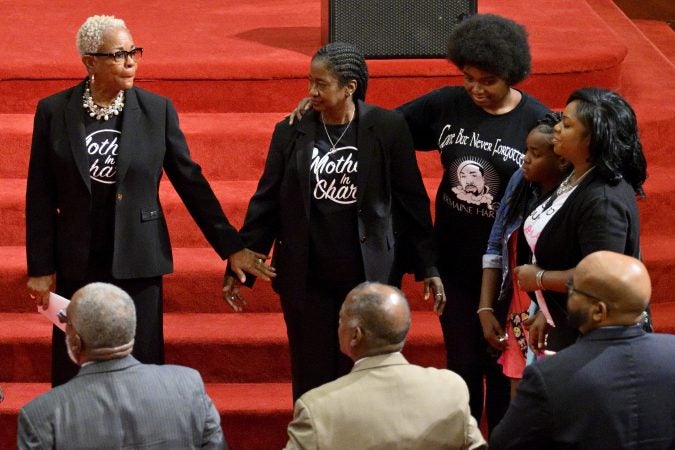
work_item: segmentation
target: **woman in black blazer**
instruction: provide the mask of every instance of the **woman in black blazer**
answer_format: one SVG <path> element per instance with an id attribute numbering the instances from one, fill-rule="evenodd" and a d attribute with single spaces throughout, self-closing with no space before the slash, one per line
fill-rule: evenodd
<path id="1" fill-rule="evenodd" d="M 309 77 L 309 88 L 313 109 L 293 126 L 285 119 L 276 125 L 264 170 L 256 192 L 250 202 L 245 221 L 240 233 L 247 247 L 265 254 L 274 246 L 273 264 L 278 271 L 273 286 L 280 295 L 290 346 L 294 400 L 308 390 L 334 379 L 348 371 L 351 363 L 340 351 L 337 336 L 339 309 L 347 293 L 362 280 L 397 283 L 401 275 L 394 259 L 398 232 L 404 234 L 413 251 L 410 257 L 418 279 L 425 279 L 425 296 L 433 291 L 435 309 L 440 313 L 445 301 L 442 285 L 435 267 L 429 202 L 415 158 L 411 137 L 401 114 L 363 103 L 369 75 L 363 57 L 351 44 L 333 43 L 320 49 L 313 57 Z M 233 277 L 226 277 L 224 297 L 235 310 L 241 310 L 243 298 Z"/>
<path id="2" fill-rule="evenodd" d="M 642 185 L 646 178 L 646 162 L 638 135 L 636 117 L 630 105 L 616 93 L 598 88 L 583 88 L 573 93 L 569 98 L 561 121 L 554 127 L 554 151 L 573 165 L 574 170 L 549 199 L 534 210 L 524 223 L 524 234 L 534 254 L 533 263 L 515 268 L 522 290 L 535 291 L 541 310 L 533 317 L 530 332 L 530 344 L 535 351 L 551 350 L 556 351 L 572 344 L 578 335 L 574 318 L 567 315 L 567 283 L 574 274 L 574 268 L 583 257 L 598 250 L 608 250 L 640 258 L 638 210 L 635 195 L 644 196 Z"/>
<path id="3" fill-rule="evenodd" d="M 228 258 L 240 278 L 244 270 L 267 279 L 273 272 L 258 261 L 266 257 L 246 250 L 236 230 L 230 225 L 198 164 L 192 161 L 175 109 L 169 100 L 133 86 L 136 69 L 144 50 L 136 46 L 123 21 L 112 16 L 94 16 L 87 19 L 78 31 L 77 45 L 88 74 L 82 83 L 40 101 L 36 110 L 27 184 L 26 209 L 28 284 L 30 297 L 46 309 L 55 284 L 58 294 L 68 298 L 79 288 L 93 281 L 110 282 L 126 290 L 134 299 L 138 317 L 134 355 L 144 363 L 163 363 L 162 304 L 162 275 L 172 273 L 173 267 L 168 232 L 158 195 L 159 181 L 164 171 L 209 242 L 223 259 Z M 62 332 L 54 326 L 52 353 L 52 385 L 63 384 L 77 373 L 77 366 L 69 362 Z"/>

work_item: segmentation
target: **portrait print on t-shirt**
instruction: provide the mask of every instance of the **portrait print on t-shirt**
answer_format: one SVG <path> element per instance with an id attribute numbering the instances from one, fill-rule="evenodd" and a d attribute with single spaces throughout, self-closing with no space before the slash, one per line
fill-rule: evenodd
<path id="1" fill-rule="evenodd" d="M 312 178 L 312 195 L 314 200 L 324 204 L 347 205 L 355 204 L 357 200 L 357 170 L 358 166 L 357 155 L 357 148 L 353 146 L 338 147 L 333 151 L 322 151 L 319 147 L 315 146 L 312 152 L 310 171 Z"/>
<path id="2" fill-rule="evenodd" d="M 473 205 L 484 205 L 489 210 L 494 210 L 497 206 L 493 194 L 499 192 L 500 182 L 499 177 L 490 162 L 480 158 L 467 156 L 454 160 L 450 165 L 450 175 L 452 186 L 451 190 L 455 195 L 458 201 Z"/>
<path id="3" fill-rule="evenodd" d="M 118 143 L 121 132 L 114 129 L 99 129 L 86 136 L 85 143 L 89 157 L 89 162 L 90 166 L 89 171 L 91 181 L 106 184 L 115 184 L 116 180 L 117 166 L 117 160 L 119 149 Z"/>

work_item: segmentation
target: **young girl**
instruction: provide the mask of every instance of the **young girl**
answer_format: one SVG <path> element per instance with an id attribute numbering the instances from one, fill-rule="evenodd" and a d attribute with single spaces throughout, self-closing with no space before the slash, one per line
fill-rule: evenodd
<path id="1" fill-rule="evenodd" d="M 527 351 L 527 333 L 523 325 L 529 316 L 528 310 L 532 304 L 528 294 L 519 290 L 512 274 L 512 269 L 524 261 L 529 261 L 529 249 L 519 237 L 519 231 L 524 219 L 536 205 L 547 199 L 569 172 L 571 166 L 553 151 L 553 127 L 560 119 L 560 114 L 549 114 L 530 131 L 527 140 L 527 149 L 522 167 L 511 177 L 500 206 L 490 236 L 486 253 L 483 257 L 483 275 L 478 313 L 485 338 L 491 346 L 503 352 L 499 360 L 502 365 L 504 374 L 511 379 L 512 398 L 525 366 Z"/>

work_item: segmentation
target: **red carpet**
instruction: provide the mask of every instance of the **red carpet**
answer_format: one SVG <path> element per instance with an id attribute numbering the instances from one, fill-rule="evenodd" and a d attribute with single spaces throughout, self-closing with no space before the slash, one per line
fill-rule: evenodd
<path id="1" fill-rule="evenodd" d="M 653 20 L 633 20 L 640 30 L 671 63 L 675 65 L 675 31 L 665 22 Z"/>
<path id="2" fill-rule="evenodd" d="M 105 2 L 5 0 L 0 23 L 0 93 L 0 237 L 0 379 L 8 398 L 0 406 L 0 448 L 14 447 L 17 412 L 22 405 L 49 387 L 49 327 L 35 311 L 25 292 L 24 217 L 25 183 L 33 113 L 38 99 L 72 85 L 85 75 L 73 44 L 75 31 L 87 16 L 101 12 L 125 18 L 138 44 L 146 49 L 139 73 L 139 85 L 174 99 L 195 160 L 201 163 L 231 221 L 239 225 L 261 171 L 273 126 L 305 93 L 309 57 L 320 44 L 320 0 L 250 0 L 227 2 L 158 0 Z M 533 73 L 522 87 L 552 107 L 561 108 L 572 89 L 590 84 L 618 89 L 636 109 L 649 164 L 648 199 L 640 203 L 644 255 L 654 281 L 653 308 L 657 329 L 675 333 L 675 304 L 670 297 L 675 290 L 674 179 L 671 168 L 675 146 L 671 135 L 675 125 L 675 69 L 672 64 L 673 36 L 657 26 L 636 26 L 609 0 L 513 0 L 508 2 L 481 0 L 480 12 L 495 12 L 526 24 L 533 49 Z M 224 265 L 205 242 L 169 184 L 163 182 L 161 195 L 173 242 L 176 272 L 165 280 L 167 360 L 199 369 L 223 418 L 223 428 L 233 450 L 281 448 L 285 441 L 285 427 L 292 414 L 285 332 L 277 298 L 268 284 L 260 283 L 249 294 L 247 314 L 231 314 L 218 296 Z M 368 101 L 390 108 L 440 85 L 461 83 L 460 73 L 444 60 L 369 61 L 371 76 Z M 405 355 L 423 365 L 443 366 L 443 344 L 438 323 L 421 297 L 421 286 L 406 278 L 404 287 L 414 309 L 413 326 Z M 442 173 L 436 154 L 419 154 L 418 159 L 432 198 Z"/>

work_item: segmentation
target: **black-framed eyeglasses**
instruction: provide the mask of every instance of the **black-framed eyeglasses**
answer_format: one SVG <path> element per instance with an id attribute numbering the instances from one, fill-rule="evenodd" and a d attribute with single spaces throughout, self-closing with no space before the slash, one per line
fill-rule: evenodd
<path id="1" fill-rule="evenodd" d="M 62 323 L 67 324 L 68 320 L 66 311 L 64 308 L 57 313 L 57 317 L 60 323 Z"/>
<path id="2" fill-rule="evenodd" d="M 598 301 L 603 301 L 604 303 L 604 300 L 594 295 L 582 290 L 575 288 L 573 284 L 572 279 L 571 279 L 566 282 L 566 285 L 568 296 L 570 296 L 575 292 L 584 296 L 594 299 Z"/>
<path id="3" fill-rule="evenodd" d="M 139 47 L 133 49 L 129 51 L 120 50 L 115 52 L 94 52 L 86 53 L 86 55 L 93 56 L 109 57 L 113 59 L 115 63 L 121 63 L 126 61 L 127 57 L 131 57 L 131 59 L 137 62 L 141 60 L 143 52 L 143 48 Z"/>

